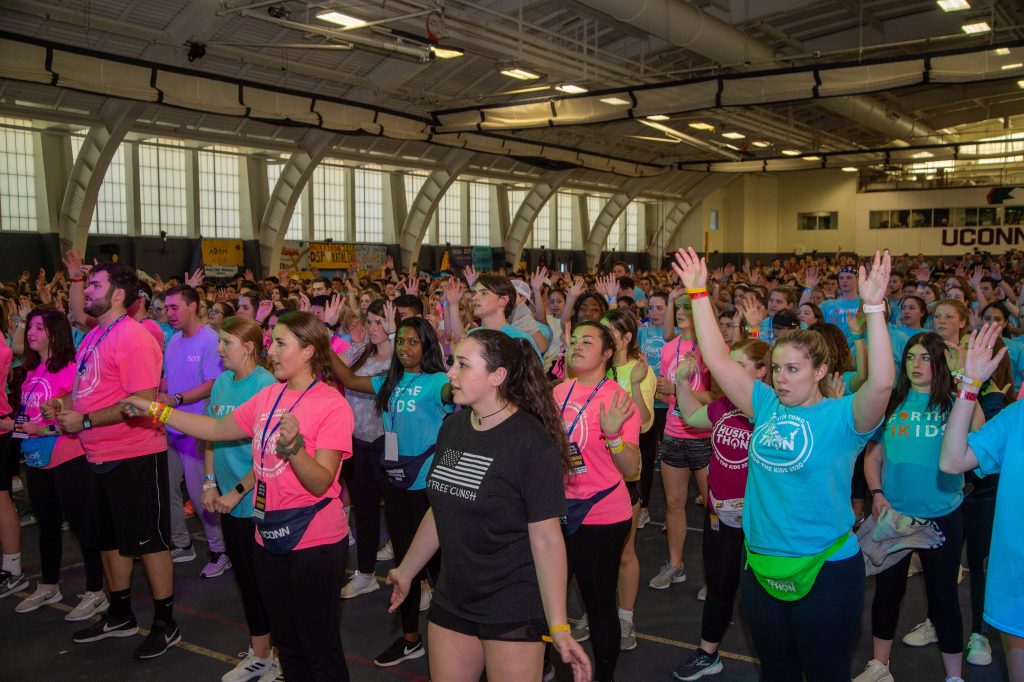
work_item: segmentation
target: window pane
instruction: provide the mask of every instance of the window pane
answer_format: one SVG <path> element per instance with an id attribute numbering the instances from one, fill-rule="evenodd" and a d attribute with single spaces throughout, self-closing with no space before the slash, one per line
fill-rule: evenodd
<path id="1" fill-rule="evenodd" d="M 381 243 L 383 239 L 383 174 L 379 171 L 359 168 L 354 171 L 354 184 L 356 209 L 355 218 L 355 240 L 361 242 L 374 242 Z"/>
<path id="2" fill-rule="evenodd" d="M 558 193 L 556 197 L 556 213 L 557 227 L 556 231 L 557 243 L 557 248 L 562 249 L 572 249 L 572 207 L 573 195 L 562 193 Z"/>
<path id="3" fill-rule="evenodd" d="M 635 252 L 639 251 L 640 237 L 639 232 L 640 228 L 639 221 L 639 204 L 632 202 L 626 206 L 625 215 L 625 223 L 624 223 L 626 243 L 625 248 L 626 251 Z"/>
<path id="4" fill-rule="evenodd" d="M 470 194 L 470 213 L 469 217 L 471 246 L 490 246 L 490 186 L 483 183 L 474 182 L 469 184 Z"/>
<path id="5" fill-rule="evenodd" d="M 235 152 L 235 148 L 213 148 L 217 151 L 202 151 L 198 153 L 200 224 L 200 235 L 209 238 L 237 238 L 241 237 L 239 207 L 239 157 L 234 154 L 223 152 Z"/>
<path id="6" fill-rule="evenodd" d="M 186 152 L 181 141 L 169 139 L 156 139 L 139 143 L 140 193 L 139 199 L 143 215 L 141 230 L 143 235 L 157 236 L 164 230 L 169 237 L 188 237 L 186 186 Z"/>
<path id="7" fill-rule="evenodd" d="M 38 229 L 36 209 L 35 173 L 32 138 L 34 133 L 28 130 L 19 130 L 7 128 L 0 135 L 0 221 L 0 229 L 34 231 Z M 20 119 L 0 117 L 0 124 L 9 126 L 30 127 L 32 121 Z"/>
<path id="8" fill-rule="evenodd" d="M 439 244 L 462 245 L 461 228 L 462 183 L 454 182 L 450 186 L 441 200 L 438 210 L 438 238 Z"/>
<path id="9" fill-rule="evenodd" d="M 344 241 L 346 237 L 346 197 L 343 166 L 321 164 L 314 170 L 312 187 L 314 208 L 313 219 L 313 240 L 327 240 Z"/>
<path id="10" fill-rule="evenodd" d="M 427 172 L 417 171 L 405 172 L 404 178 L 404 182 L 406 198 L 406 207 L 407 213 L 411 211 L 415 200 L 419 192 L 428 176 Z M 427 244 L 433 243 L 432 226 L 429 224 L 424 232 L 422 243 Z M 436 214 L 431 220 L 432 225 L 436 220 Z"/>

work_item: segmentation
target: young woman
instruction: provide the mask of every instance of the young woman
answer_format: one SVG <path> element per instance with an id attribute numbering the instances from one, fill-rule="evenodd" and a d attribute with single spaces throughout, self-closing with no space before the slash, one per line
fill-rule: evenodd
<path id="1" fill-rule="evenodd" d="M 797 314 L 803 329 L 807 329 L 817 324 L 824 322 L 824 316 L 820 309 L 816 304 L 808 302 L 800 304 Z"/>
<path id="2" fill-rule="evenodd" d="M 709 463 L 708 488 L 708 509 L 705 515 L 702 549 L 707 592 L 702 617 L 700 646 L 672 675 L 677 679 L 687 681 L 721 672 L 722 665 L 718 649 L 732 616 L 735 597 L 739 587 L 743 556 L 743 542 L 742 517 L 747 475 L 748 448 L 754 424 L 723 395 L 705 406 L 694 396 L 689 379 L 696 368 L 696 362 L 691 358 L 682 363 L 677 371 L 676 392 L 681 414 L 688 425 L 712 430 L 712 457 Z M 753 339 L 743 339 L 731 348 L 729 356 L 756 380 L 764 382 L 768 380 L 769 344 Z"/>
<path id="3" fill-rule="evenodd" d="M 920 297 L 915 295 L 904 297 L 900 311 L 900 325 L 896 327 L 907 333 L 912 334 L 922 331 L 925 323 L 928 317 L 928 308 L 926 302 Z"/>
<path id="4" fill-rule="evenodd" d="M 909 516 L 932 520 L 946 538 L 940 547 L 918 550 L 927 590 L 929 618 L 935 625 L 947 679 L 960 679 L 962 671 L 963 636 L 957 584 L 962 546 L 963 525 L 960 507 L 963 497 L 963 475 L 947 475 L 939 471 L 938 462 L 943 430 L 953 399 L 953 382 L 946 363 L 946 343 L 938 333 L 926 332 L 912 336 L 903 357 L 900 370 L 886 410 L 886 423 L 868 445 L 864 466 L 867 483 L 872 495 L 872 514 L 877 518 L 888 507 Z M 902 560 L 878 574 L 872 608 L 873 657 L 856 682 L 892 679 L 889 670 L 890 655 L 911 560 L 909 552 Z"/>
<path id="5" fill-rule="evenodd" d="M 439 342 L 431 325 L 423 318 L 409 317 L 398 324 L 390 367 L 387 374 L 370 377 L 359 376 L 338 359 L 332 361 L 332 369 L 346 389 L 376 394 L 376 411 L 383 417 L 384 439 L 383 453 L 385 516 L 396 562 L 401 563 L 429 506 L 426 490 L 426 478 L 434 457 L 437 434 L 444 418 L 454 411 Z M 400 608 L 403 635 L 374 659 L 375 666 L 388 667 L 423 656 L 426 651 L 419 632 L 420 584 L 418 579 Z M 436 579 L 438 560 L 426 568 L 431 578 Z"/>
<path id="6" fill-rule="evenodd" d="M 486 669 L 488 679 L 496 682 L 541 679 L 544 649 L 541 637 L 547 633 L 564 661 L 572 666 L 575 682 L 591 680 L 590 660 L 568 633 L 565 593 L 567 578 L 565 543 L 558 519 L 566 512 L 563 476 L 570 464 L 565 431 L 540 366 L 530 358 L 532 345 L 492 330 L 481 330 L 462 341 L 455 350 L 453 367 L 448 371 L 455 403 L 467 407 L 447 420 L 437 434 L 437 449 L 444 454 L 431 465 L 427 488 L 431 504 L 403 561 L 389 572 L 388 583 L 394 585 L 391 612 L 408 600 L 419 573 L 443 543 L 440 578 L 429 613 L 430 673 L 434 680 L 477 680 Z"/>
<path id="7" fill-rule="evenodd" d="M 348 529 L 341 503 L 338 473 L 342 460 L 351 457 L 352 413 L 345 399 L 323 380 L 330 377 L 331 353 L 322 322 L 308 312 L 291 312 L 280 316 L 268 354 L 271 370 L 281 384 L 265 387 L 227 416 L 219 418 L 191 414 L 137 398 L 126 399 L 123 406 L 128 415 L 150 414 L 183 433 L 212 442 L 250 439 L 256 492 L 253 500 L 259 548 L 255 554 L 255 574 L 286 679 L 315 680 L 350 680 L 340 636 L 340 593 L 346 562 Z"/>
<path id="8" fill-rule="evenodd" d="M 0 548 L 2 548 L 2 567 L 0 567 L 0 599 L 28 586 L 28 581 L 21 568 L 21 545 L 19 517 L 11 496 L 12 480 L 17 471 L 16 466 L 18 461 L 12 454 L 12 435 L 14 416 L 7 394 L 7 379 L 14 355 L 4 335 L 0 335 L 0 421 Z M 5 316 L 2 323 L 6 331 L 7 320 Z"/>
<path id="9" fill-rule="evenodd" d="M 891 265 L 889 255 L 876 254 L 870 275 L 861 266 L 858 287 L 868 320 L 869 378 L 853 397 L 826 399 L 827 347 L 817 332 L 793 331 L 778 339 L 772 351 L 773 390 L 750 375 L 732 360 L 718 330 L 706 289 L 707 266 L 692 248 L 678 251 L 673 267 L 693 298 L 696 332 L 703 357 L 723 392 L 740 411 L 753 417 L 754 431 L 750 442 L 748 478 L 742 519 L 747 548 L 747 565 L 741 575 L 742 597 L 764 679 L 846 679 L 850 673 L 852 648 L 863 606 L 864 565 L 855 536 L 850 533 L 854 520 L 847 495 L 856 457 L 882 418 L 895 376 L 883 306 Z"/>
<path id="10" fill-rule="evenodd" d="M 963 302 L 953 299 L 944 299 L 937 304 L 933 315 L 933 329 L 943 340 L 949 349 L 959 349 L 961 338 L 967 329 L 970 321 L 970 313 L 967 307 Z"/>
<path id="11" fill-rule="evenodd" d="M 588 618 L 594 654 L 594 679 L 600 682 L 612 680 L 619 655 L 621 633 L 616 601 L 616 588 L 620 557 L 632 524 L 632 509 L 624 478 L 636 476 L 640 467 L 639 438 L 640 416 L 630 396 L 606 376 L 613 362 L 614 342 L 610 331 L 597 322 L 585 321 L 577 324 L 572 331 L 567 353 L 569 370 L 573 378 L 554 387 L 554 401 L 559 405 L 570 443 L 570 461 L 566 486 L 567 512 L 565 529 L 570 575 L 575 574 Z"/>
<path id="12" fill-rule="evenodd" d="M 662 352 L 666 343 L 665 324 L 675 325 L 668 309 L 669 294 L 663 290 L 657 289 L 651 291 L 648 297 L 648 321 L 637 328 L 637 340 L 656 381 L 661 369 Z M 669 406 L 656 394 L 654 405 L 654 421 L 651 426 L 641 433 L 640 442 L 642 464 L 640 482 L 640 507 L 637 528 L 644 528 L 650 521 L 649 505 L 653 483 L 656 457 L 665 426 Z M 675 333 L 672 328 L 670 336 Z"/>
<path id="13" fill-rule="evenodd" d="M 28 419 L 15 428 L 15 434 L 21 441 L 21 449 L 26 458 L 28 491 L 33 513 L 37 519 L 42 575 L 33 594 L 24 599 L 15 609 L 17 613 L 27 613 L 63 600 L 59 585 L 62 551 L 61 523 L 66 519 L 78 541 L 84 562 L 86 589 L 78 606 L 64 618 L 69 621 L 86 620 L 109 606 L 103 590 L 103 572 L 96 519 L 96 487 L 93 473 L 84 456 L 85 452 L 76 436 L 58 435 L 55 421 L 44 421 L 39 406 L 44 402 L 70 393 L 75 376 L 75 350 L 67 317 L 58 311 L 38 308 L 27 315 L 25 360 L 26 378 L 22 384 L 20 417 Z"/>
<path id="14" fill-rule="evenodd" d="M 250 644 L 246 655 L 233 670 L 223 676 L 222 682 L 240 682 L 267 673 L 275 665 L 270 646 L 270 628 L 265 606 L 260 595 L 255 571 L 256 529 L 253 517 L 253 488 L 254 484 L 252 444 L 250 439 L 208 443 L 205 452 L 205 481 L 203 485 L 202 505 L 208 512 L 221 514 L 220 521 L 226 552 L 242 597 L 242 603 L 250 636 Z M 217 349 L 225 371 L 215 379 L 206 413 L 213 418 L 224 418 L 265 388 L 276 383 L 274 376 L 259 364 L 263 338 L 261 327 L 250 318 L 235 316 L 224 320 L 221 326 Z"/>
<path id="15" fill-rule="evenodd" d="M 225 320 L 235 315 L 235 308 L 228 302 L 221 301 L 215 303 L 210 306 L 208 314 L 208 323 L 211 328 L 219 332 Z"/>

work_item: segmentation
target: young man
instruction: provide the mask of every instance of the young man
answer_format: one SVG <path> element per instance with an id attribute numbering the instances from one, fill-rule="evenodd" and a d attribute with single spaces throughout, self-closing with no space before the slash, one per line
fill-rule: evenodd
<path id="1" fill-rule="evenodd" d="M 761 324 L 761 334 L 760 338 L 768 343 L 772 343 L 775 338 L 773 319 L 776 314 L 784 310 L 791 310 L 796 300 L 795 292 L 791 289 L 784 287 L 777 287 L 772 289 L 769 295 L 767 305 L 768 316 Z"/>
<path id="2" fill-rule="evenodd" d="M 851 347 L 853 342 L 847 316 L 852 311 L 856 311 L 860 306 L 861 302 L 858 293 L 858 275 L 852 267 L 843 267 L 838 274 L 838 298 L 825 301 L 819 306 L 824 316 L 826 322 L 836 325 L 843 331 Z"/>
<path id="3" fill-rule="evenodd" d="M 481 328 L 500 331 L 514 338 L 526 338 L 531 344 L 542 362 L 543 356 L 534 338 L 508 323 L 508 316 L 514 312 L 518 294 L 511 281 L 506 276 L 490 273 L 486 273 L 478 278 L 473 287 L 473 312 L 481 322 Z M 464 327 L 458 309 L 462 290 L 457 280 L 453 279 L 445 291 L 444 321 L 446 329 L 451 331 L 451 342 L 454 347 L 465 335 Z M 543 337 L 538 330 L 537 335 Z"/>

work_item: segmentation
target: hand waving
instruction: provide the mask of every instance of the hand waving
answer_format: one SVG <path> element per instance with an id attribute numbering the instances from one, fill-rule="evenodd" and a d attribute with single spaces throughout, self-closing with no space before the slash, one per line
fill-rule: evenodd
<path id="1" fill-rule="evenodd" d="M 876 305 L 881 303 L 885 300 L 891 268 L 891 257 L 887 249 L 880 253 L 876 251 L 869 274 L 862 264 L 859 268 L 859 275 L 858 288 L 862 302 L 866 305 Z"/>
<path id="2" fill-rule="evenodd" d="M 983 382 L 990 378 L 1007 352 L 1005 345 L 993 354 L 994 345 L 1000 337 L 1002 329 L 1001 325 L 985 324 L 980 330 L 972 332 L 969 339 L 964 364 L 964 372 L 967 377 Z"/>
<path id="3" fill-rule="evenodd" d="M 675 255 L 675 260 L 672 264 L 672 269 L 680 279 L 685 287 L 689 289 L 702 288 L 706 286 L 707 278 L 707 266 L 704 258 L 700 257 L 692 247 L 687 247 L 686 249 L 680 248 Z"/>
<path id="4" fill-rule="evenodd" d="M 607 409 L 603 403 L 600 409 L 600 423 L 602 434 L 608 437 L 621 433 L 622 426 L 636 411 L 635 404 L 627 393 L 622 392 L 615 395 Z"/>

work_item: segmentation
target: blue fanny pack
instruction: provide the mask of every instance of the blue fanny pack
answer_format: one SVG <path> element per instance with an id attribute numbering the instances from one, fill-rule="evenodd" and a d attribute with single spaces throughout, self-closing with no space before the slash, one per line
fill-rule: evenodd
<path id="1" fill-rule="evenodd" d="M 21 451 L 24 456 L 26 465 L 35 468 L 44 468 L 48 466 L 51 460 L 54 448 L 58 438 L 57 436 L 45 436 L 39 437 L 27 438 L 21 442 Z"/>
<path id="2" fill-rule="evenodd" d="M 253 517 L 258 532 L 263 541 L 264 549 L 272 554 L 279 555 L 286 554 L 294 549 L 301 540 L 313 518 L 331 502 L 336 498 L 331 497 L 322 499 L 314 505 L 305 507 L 270 511 L 265 512 L 263 519 Z"/>
<path id="3" fill-rule="evenodd" d="M 435 451 L 435 445 L 431 445 L 427 450 L 419 455 L 408 457 L 399 456 L 398 461 L 390 461 L 386 460 L 382 451 L 381 458 L 381 464 L 389 483 L 400 489 L 405 490 L 409 489 L 418 478 L 423 467 L 429 458 Z"/>
<path id="4" fill-rule="evenodd" d="M 620 482 L 606 489 L 595 493 L 592 497 L 581 499 L 566 499 L 567 507 L 567 514 L 562 520 L 565 534 L 569 536 L 573 535 L 579 528 L 593 507 L 600 501 L 617 489 L 622 482 Z"/>

